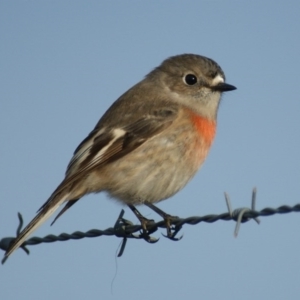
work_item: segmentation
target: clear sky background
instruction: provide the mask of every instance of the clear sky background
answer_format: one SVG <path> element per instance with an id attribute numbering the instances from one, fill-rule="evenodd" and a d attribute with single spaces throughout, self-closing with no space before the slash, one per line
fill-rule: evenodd
<path id="1" fill-rule="evenodd" d="M 0 1 L 0 135 L 1 139 L 0 172 L 0 238 L 14 235 L 18 223 L 17 212 L 21 212 L 27 224 L 63 178 L 65 170 L 74 150 L 90 131 L 112 102 L 166 58 L 174 54 L 195 53 L 207 56 L 217 61 L 226 73 L 228 83 L 235 85 L 239 89 L 224 95 L 219 112 L 217 136 L 209 156 L 201 170 L 185 188 L 170 200 L 160 203 L 159 207 L 172 214 L 187 217 L 195 215 L 218 214 L 227 211 L 223 194 L 226 190 L 231 197 L 233 208 L 249 206 L 252 187 L 257 186 L 257 209 L 300 203 L 300 97 L 299 93 L 300 45 L 300 1 L 75 1 Z M 234 222 L 201 223 L 196 226 L 183 226 L 184 239 L 176 243 L 161 237 L 161 229 L 153 235 L 161 238 L 157 244 L 152 245 L 140 240 L 129 240 L 124 255 L 117 260 L 116 255 L 121 239 L 112 236 L 33 246 L 29 257 L 20 249 L 0 269 L 1 299 L 181 299 L 185 297 L 196 299 L 299 299 L 300 289 L 300 237 L 299 233 L 300 213 L 261 218 L 260 226 L 253 221 L 242 225 L 238 238 L 233 237 Z M 104 229 L 113 226 L 122 206 L 108 199 L 104 193 L 85 197 L 67 212 L 54 226 L 50 227 L 52 218 L 35 232 L 35 237 L 95 228 Z M 149 218 L 160 219 L 154 212 L 142 206 L 141 211 Z M 125 217 L 137 224 L 137 218 L 126 208 Z"/>

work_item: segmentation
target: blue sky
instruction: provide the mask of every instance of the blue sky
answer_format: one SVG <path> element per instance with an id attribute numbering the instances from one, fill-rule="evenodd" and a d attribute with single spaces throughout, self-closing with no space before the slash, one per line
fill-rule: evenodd
<path id="1" fill-rule="evenodd" d="M 194 53 L 207 56 L 217 61 L 225 72 L 228 82 L 239 89 L 224 95 L 219 112 L 217 136 L 209 156 L 201 170 L 185 188 L 171 199 L 160 203 L 159 207 L 172 214 L 187 217 L 194 215 L 218 214 L 227 211 L 223 193 L 228 191 L 234 208 L 249 206 L 252 187 L 257 186 L 257 209 L 299 204 L 300 186 L 300 117 L 299 75 L 300 63 L 300 5 L 298 1 L 143 1 L 1 1 L 0 6 L 0 101 L 1 171 L 0 238 L 14 235 L 17 224 L 17 212 L 21 212 L 27 224 L 63 178 L 65 170 L 74 150 L 114 100 L 169 56 L 184 53 Z M 184 238 L 176 244 L 162 237 L 157 244 L 151 245 L 139 240 L 130 240 L 122 257 L 117 259 L 116 254 L 121 241 L 113 236 L 42 245 L 30 247 L 30 256 L 19 250 L 0 268 L 1 294 L 4 299 L 84 299 L 180 299 L 184 297 L 209 299 L 298 299 L 300 291 L 299 232 L 300 214 L 292 214 L 262 218 L 259 226 L 253 221 L 242 225 L 238 238 L 233 237 L 234 222 L 202 223 L 196 226 L 183 226 Z M 51 219 L 37 230 L 33 236 L 88 230 L 94 228 L 105 229 L 113 225 L 122 207 L 102 194 L 86 196 L 50 228 Z M 140 207 L 145 216 L 159 220 L 158 216 L 147 208 Z M 138 223 L 133 214 L 126 208 L 125 218 Z M 154 234 L 159 238 L 162 230 Z"/>

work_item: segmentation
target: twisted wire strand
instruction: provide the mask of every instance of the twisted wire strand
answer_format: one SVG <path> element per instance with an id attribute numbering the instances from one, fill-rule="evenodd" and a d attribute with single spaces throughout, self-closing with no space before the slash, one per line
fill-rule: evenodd
<path id="1" fill-rule="evenodd" d="M 256 189 L 253 189 L 252 198 L 252 209 L 248 208 L 239 208 L 232 211 L 229 197 L 225 193 L 225 197 L 229 211 L 218 215 L 214 214 L 211 214 L 203 216 L 194 216 L 186 218 L 175 218 L 170 221 L 172 228 L 174 237 L 182 227 L 184 224 L 195 225 L 201 223 L 199 222 L 212 223 L 221 220 L 226 221 L 230 221 L 232 220 L 236 222 L 235 237 L 237 235 L 240 224 L 247 222 L 253 219 L 259 223 L 258 217 L 263 217 L 272 216 L 276 214 L 285 214 L 293 212 L 300 212 L 300 203 L 293 206 L 283 205 L 276 208 L 267 207 L 259 211 L 255 210 Z M 32 237 L 24 242 L 21 247 L 29 255 L 29 250 L 25 247 L 28 245 L 37 245 L 43 243 L 51 243 L 59 241 L 77 240 L 85 238 L 89 238 L 103 236 L 114 236 L 123 238 L 123 243 L 118 256 L 121 256 L 124 250 L 128 238 L 143 239 L 150 243 L 157 242 L 158 239 L 153 238 L 146 240 L 142 233 L 141 233 L 143 229 L 141 225 L 133 225 L 133 223 L 123 218 L 125 212 L 124 212 L 123 208 L 115 223 L 114 227 L 110 227 L 104 230 L 92 229 L 86 232 L 76 231 L 70 234 L 66 233 L 62 233 L 59 235 L 50 234 L 44 237 Z M 151 234 L 161 228 L 166 228 L 166 224 L 165 221 L 154 222 L 154 221 L 147 225 L 147 231 L 151 233 Z M 0 248 L 5 251 L 7 250 L 14 237 L 5 237 L 0 240 Z M 22 214 L 18 213 L 19 221 L 17 232 L 18 235 L 23 224 Z M 6 259 L 5 257 L 2 261 L 3 264 Z M 134 233 L 140 233 L 137 235 Z M 172 238 L 169 239 L 178 240 Z"/>

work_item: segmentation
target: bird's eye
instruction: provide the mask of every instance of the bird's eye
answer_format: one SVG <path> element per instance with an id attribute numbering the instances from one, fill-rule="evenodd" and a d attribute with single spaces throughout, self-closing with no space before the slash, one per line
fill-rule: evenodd
<path id="1" fill-rule="evenodd" d="M 193 85 L 197 83 L 197 77 L 195 75 L 191 74 L 187 74 L 184 78 L 184 82 L 188 85 Z"/>

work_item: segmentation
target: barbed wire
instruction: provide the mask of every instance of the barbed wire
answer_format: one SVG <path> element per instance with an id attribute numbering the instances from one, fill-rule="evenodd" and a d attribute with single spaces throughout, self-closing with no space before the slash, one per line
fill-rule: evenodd
<path id="1" fill-rule="evenodd" d="M 59 235 L 48 235 L 42 238 L 40 237 L 33 237 L 25 241 L 20 248 L 21 248 L 29 255 L 29 251 L 26 246 L 31 245 L 37 245 L 43 243 L 50 243 L 58 241 L 78 240 L 84 238 L 90 238 L 104 236 L 115 236 L 123 239 L 123 241 L 119 252 L 118 257 L 122 255 L 125 249 L 126 243 L 129 238 L 139 239 L 143 239 L 150 243 L 154 243 L 160 240 L 149 235 L 155 232 L 160 228 L 166 228 L 167 226 L 164 220 L 157 222 L 151 221 L 147 226 L 147 235 L 141 225 L 135 225 L 130 221 L 123 218 L 125 211 L 122 209 L 113 227 L 108 228 L 104 230 L 93 229 L 86 232 L 76 231 L 71 234 L 66 233 L 62 233 Z M 257 217 L 262 217 L 271 216 L 277 214 L 284 214 L 294 212 L 300 212 L 300 203 L 293 206 L 283 205 L 277 208 L 272 208 L 268 207 L 258 211 L 255 210 L 256 194 L 256 188 L 254 188 L 252 192 L 252 201 L 251 208 L 240 208 L 233 210 L 231 204 L 228 194 L 225 192 L 225 198 L 228 210 L 228 212 L 216 215 L 217 214 L 211 214 L 203 216 L 194 216 L 186 218 L 173 218 L 169 221 L 172 226 L 172 236 L 164 236 L 172 240 L 179 240 L 183 237 L 175 238 L 175 237 L 184 224 L 195 225 L 201 222 L 212 223 L 220 220 L 227 221 L 234 220 L 236 224 L 234 232 L 234 236 L 237 236 L 239 231 L 240 225 L 253 219 L 259 224 L 260 220 Z M 10 244 L 16 237 L 5 237 L 0 240 L 0 248 L 5 251 L 7 250 Z M 19 224 L 17 230 L 17 236 L 20 232 L 23 225 L 23 220 L 22 215 L 18 212 Z M 2 264 L 7 260 L 4 257 Z M 140 234 L 134 234 L 138 232 Z"/>

